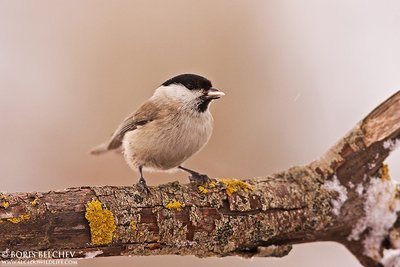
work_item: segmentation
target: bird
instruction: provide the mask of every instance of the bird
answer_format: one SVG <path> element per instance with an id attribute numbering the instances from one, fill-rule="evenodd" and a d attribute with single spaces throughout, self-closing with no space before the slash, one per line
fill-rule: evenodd
<path id="1" fill-rule="evenodd" d="M 102 154 L 112 150 L 121 152 L 130 168 L 139 172 L 140 176 L 137 184 L 143 192 L 150 192 L 142 171 L 160 171 L 181 170 L 189 173 L 190 182 L 202 184 L 209 180 L 208 176 L 182 166 L 185 161 L 204 147 L 210 139 L 213 128 L 213 118 L 209 108 L 211 102 L 225 95 L 225 93 L 213 87 L 211 81 L 204 77 L 196 74 L 180 74 L 164 82 L 155 90 L 154 94 L 133 113 L 126 117 L 116 129 L 108 141 L 92 149 L 90 153 L 94 155 Z"/>

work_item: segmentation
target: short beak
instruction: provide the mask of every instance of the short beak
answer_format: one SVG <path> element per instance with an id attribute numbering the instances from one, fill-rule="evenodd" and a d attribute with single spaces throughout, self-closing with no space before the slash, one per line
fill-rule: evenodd
<path id="1" fill-rule="evenodd" d="M 225 95 L 225 93 L 215 88 L 210 88 L 205 95 L 208 99 L 218 99 L 223 96 Z"/>

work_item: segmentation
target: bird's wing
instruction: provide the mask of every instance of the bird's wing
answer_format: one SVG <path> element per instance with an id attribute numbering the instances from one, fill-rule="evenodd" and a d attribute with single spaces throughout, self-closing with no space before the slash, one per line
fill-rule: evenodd
<path id="1" fill-rule="evenodd" d="M 124 136 L 127 132 L 132 131 L 136 129 L 140 126 L 144 125 L 151 121 L 155 120 L 159 115 L 159 110 L 153 102 L 147 101 L 134 113 L 130 115 L 122 122 L 114 133 L 113 133 L 109 142 L 102 144 L 96 147 L 89 152 L 92 154 L 101 154 L 110 150 L 117 149 L 121 147 Z"/>

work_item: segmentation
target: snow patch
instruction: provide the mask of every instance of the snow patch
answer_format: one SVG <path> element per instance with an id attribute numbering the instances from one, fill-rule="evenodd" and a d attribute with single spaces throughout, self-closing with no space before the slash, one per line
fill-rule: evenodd
<path id="1" fill-rule="evenodd" d="M 397 219 L 397 212 L 400 211 L 400 201 L 395 199 L 396 189 L 396 183 L 391 180 L 383 180 L 377 177 L 370 178 L 370 181 L 366 193 L 366 197 L 364 207 L 365 216 L 359 220 L 348 237 L 348 241 L 355 240 L 359 240 L 364 231 L 368 228 L 368 233 L 363 241 L 364 249 L 364 254 L 372 258 L 380 259 L 379 249 L 384 238 Z"/>
<path id="2" fill-rule="evenodd" d="M 335 199 L 331 199 L 331 203 L 333 207 L 332 211 L 335 215 L 339 215 L 340 214 L 340 210 L 342 206 L 347 199 L 347 189 L 341 184 L 336 175 L 334 175 L 332 179 L 328 181 L 325 181 L 324 186 L 325 189 L 335 191 L 340 195 Z"/>
<path id="3" fill-rule="evenodd" d="M 94 258 L 99 255 L 104 253 L 103 252 L 103 251 L 98 250 L 96 251 L 90 251 L 85 253 L 85 258 L 87 259 Z"/>
<path id="4" fill-rule="evenodd" d="M 384 256 L 380 262 L 385 267 L 399 267 L 400 265 L 400 249 L 385 249 L 384 252 Z"/>
<path id="5" fill-rule="evenodd" d="M 395 150 L 400 144 L 400 139 L 393 139 L 395 140 L 390 139 L 388 140 L 386 140 L 383 144 L 384 149 L 389 149 L 391 151 Z"/>
<path id="6" fill-rule="evenodd" d="M 359 194 L 357 195 L 362 195 L 364 188 L 363 189 L 363 184 L 361 183 L 359 183 L 356 188 L 355 191 Z"/>
<path id="7" fill-rule="evenodd" d="M 371 169 L 375 168 L 376 164 L 374 163 L 368 163 L 368 168 Z"/>

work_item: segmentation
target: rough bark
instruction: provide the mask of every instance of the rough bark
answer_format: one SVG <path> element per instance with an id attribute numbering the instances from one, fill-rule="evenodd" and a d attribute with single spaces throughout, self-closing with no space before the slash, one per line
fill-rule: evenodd
<path id="1" fill-rule="evenodd" d="M 237 255 L 246 257 L 257 256 L 283 256 L 289 253 L 292 244 L 317 241 L 334 241 L 344 244 L 364 266 L 389 266 L 399 259 L 400 233 L 400 189 L 389 177 L 384 160 L 394 148 L 396 142 L 400 137 L 400 91 L 374 110 L 321 158 L 305 166 L 294 167 L 282 172 L 261 178 L 248 180 L 218 179 L 204 186 L 189 184 L 182 185 L 176 182 L 151 187 L 149 195 L 145 195 L 135 186 L 116 187 L 112 186 L 70 188 L 60 191 L 20 193 L 4 193 L 0 195 L 0 251 L 6 251 L 0 257 L 7 260 L 11 251 L 39 251 L 66 250 L 74 252 L 74 257 L 127 255 L 158 255 L 162 254 L 195 255 L 201 257 Z M 383 252 L 391 248 L 392 258 L 384 257 Z"/>

